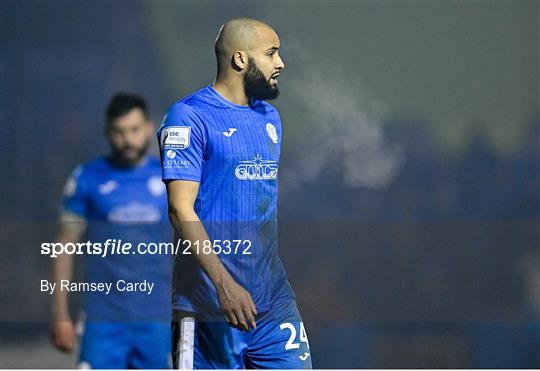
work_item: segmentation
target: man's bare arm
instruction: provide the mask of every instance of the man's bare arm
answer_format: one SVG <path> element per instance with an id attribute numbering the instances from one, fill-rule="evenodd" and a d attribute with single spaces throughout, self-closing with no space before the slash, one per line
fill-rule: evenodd
<path id="1" fill-rule="evenodd" d="M 73 273 L 73 256 L 70 254 L 61 254 L 52 260 L 51 273 L 51 280 L 55 283 L 57 288 L 53 293 L 51 305 L 51 318 L 52 322 L 51 331 L 51 339 L 54 345 L 60 350 L 68 352 L 74 350 L 75 340 L 75 328 L 69 312 L 69 293 L 59 289 L 61 280 L 71 280 Z M 85 222 L 79 217 L 73 214 L 65 213 L 61 217 L 58 231 L 56 241 L 63 244 L 79 242 L 85 230 L 86 226 Z"/>
<path id="2" fill-rule="evenodd" d="M 212 249 L 211 254 L 197 253 L 196 245 L 203 245 L 203 241 L 210 241 L 208 234 L 194 210 L 194 205 L 199 189 L 199 182 L 176 180 L 167 184 L 169 215 L 170 220 L 174 228 L 182 238 L 191 242 L 190 252 L 194 255 L 198 263 L 210 279 L 217 291 L 220 305 L 227 319 L 232 325 L 249 331 L 248 322 L 254 330 L 256 326 L 254 317 L 257 313 L 255 305 L 248 291 L 236 283 Z"/>

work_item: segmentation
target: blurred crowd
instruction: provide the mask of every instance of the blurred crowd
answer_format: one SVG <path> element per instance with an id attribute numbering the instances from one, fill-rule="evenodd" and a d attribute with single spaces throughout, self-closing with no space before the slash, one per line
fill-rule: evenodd
<path id="1" fill-rule="evenodd" d="M 321 359 L 321 367 L 330 367 L 344 357 L 360 367 L 420 367 L 538 367 L 540 360 L 540 267 L 539 263 L 540 169 L 539 122 L 534 118 L 514 153 L 500 153 L 480 132 L 472 136 L 469 142 L 457 156 L 444 155 L 426 124 L 395 122 L 385 130 L 389 138 L 404 147 L 406 160 L 399 176 L 384 191 L 345 187 L 332 180 L 338 176 L 326 175 L 320 183 L 306 185 L 282 196 L 280 230 L 281 251 L 310 329 L 315 333 L 318 346 L 323 349 L 331 348 Z M 343 344 L 338 357 L 333 344 Z"/>

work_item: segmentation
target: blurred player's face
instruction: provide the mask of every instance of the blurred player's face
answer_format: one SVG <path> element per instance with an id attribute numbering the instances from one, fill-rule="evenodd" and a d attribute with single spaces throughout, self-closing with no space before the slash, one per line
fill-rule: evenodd
<path id="1" fill-rule="evenodd" d="M 110 125 L 107 131 L 107 136 L 109 140 L 113 157 L 129 165 L 135 164 L 144 156 L 147 151 L 152 133 L 152 125 L 139 108 L 134 108 L 126 114 L 114 120 Z"/>
<path id="2" fill-rule="evenodd" d="M 284 63 L 279 55 L 280 40 L 273 30 L 265 28 L 259 31 L 256 46 L 249 55 L 247 68 L 244 74 L 244 89 L 247 97 L 264 100 L 277 98 L 279 94 L 278 81 L 278 77 L 284 67 Z"/>

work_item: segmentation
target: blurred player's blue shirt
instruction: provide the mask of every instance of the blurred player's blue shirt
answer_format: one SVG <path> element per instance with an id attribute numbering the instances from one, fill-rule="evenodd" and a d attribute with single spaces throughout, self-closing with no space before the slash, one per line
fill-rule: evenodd
<path id="1" fill-rule="evenodd" d="M 269 311 L 274 305 L 290 301 L 294 296 L 278 254 L 277 218 L 278 172 L 281 138 L 281 124 L 279 114 L 273 106 L 263 101 L 253 101 L 251 106 L 236 105 L 222 98 L 212 87 L 208 86 L 172 105 L 167 113 L 157 134 L 160 147 L 163 181 L 186 180 L 199 182 L 200 186 L 195 205 L 195 211 L 203 223 L 223 264 L 236 281 L 250 292 L 259 312 Z M 214 313 L 219 311 L 219 305 L 215 289 L 208 277 L 199 267 L 192 255 L 185 254 L 181 248 L 175 261 L 173 282 L 174 308 L 194 312 Z"/>
<path id="2" fill-rule="evenodd" d="M 130 168 L 118 168 L 103 158 L 78 166 L 67 181 L 64 191 L 63 211 L 78 215 L 87 222 L 85 241 L 104 243 L 108 239 L 120 240 L 124 243 L 132 243 L 132 251 L 137 251 L 137 246 L 140 242 L 149 243 L 170 242 L 172 231 L 168 225 L 166 191 L 161 179 L 161 166 L 157 159 L 147 156 L 141 165 Z M 136 254 L 126 255 L 109 255 L 105 257 L 94 255 L 85 255 L 86 282 L 113 282 L 113 288 L 108 295 L 102 292 L 85 293 L 84 311 L 88 319 L 120 321 L 147 320 L 155 319 L 168 321 L 170 317 L 171 267 L 171 255 L 164 254 L 156 255 Z M 118 292 L 115 288 L 117 280 L 154 283 L 152 293 L 144 292 Z"/>

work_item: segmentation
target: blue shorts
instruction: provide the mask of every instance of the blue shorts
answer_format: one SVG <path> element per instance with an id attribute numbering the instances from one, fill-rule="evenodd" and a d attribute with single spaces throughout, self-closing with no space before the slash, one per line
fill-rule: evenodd
<path id="1" fill-rule="evenodd" d="M 304 326 L 295 301 L 293 300 L 270 311 L 258 314 L 256 318 L 256 329 L 248 332 L 231 327 L 222 316 L 218 317 L 205 316 L 187 312 L 176 312 L 172 324 L 173 337 L 172 342 L 173 367 L 177 369 L 238 369 L 247 368 L 312 369 L 309 345 Z"/>
<path id="2" fill-rule="evenodd" d="M 114 369 L 142 368 L 147 369 L 159 369 L 170 368 L 170 324 L 163 322 L 85 322 L 81 327 L 81 338 L 79 362 L 79 368 Z"/>

